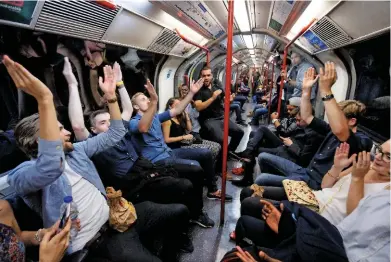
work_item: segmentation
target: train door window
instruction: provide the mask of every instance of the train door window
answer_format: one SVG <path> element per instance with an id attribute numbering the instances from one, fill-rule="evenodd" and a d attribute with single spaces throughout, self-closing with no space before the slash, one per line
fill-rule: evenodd
<path id="1" fill-rule="evenodd" d="M 387 140 L 390 136 L 390 34 L 388 33 L 378 37 L 359 43 L 352 45 L 347 48 L 350 55 L 353 59 L 356 72 L 356 86 L 354 94 L 354 99 L 360 101 L 365 104 L 367 108 L 365 116 L 361 121 L 359 128 L 368 134 L 373 140 Z"/>

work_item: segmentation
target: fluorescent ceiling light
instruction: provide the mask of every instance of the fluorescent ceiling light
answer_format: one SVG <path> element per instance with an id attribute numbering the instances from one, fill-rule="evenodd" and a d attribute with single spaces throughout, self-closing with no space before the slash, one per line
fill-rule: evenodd
<path id="1" fill-rule="evenodd" d="M 310 21 L 314 18 L 320 19 L 321 18 L 325 15 L 336 5 L 341 1 L 326 1 L 314 0 L 316 1 L 311 1 L 311 2 L 296 22 L 286 36 L 289 40 L 293 39 L 300 31 L 301 29 L 310 23 Z"/>
<path id="2" fill-rule="evenodd" d="M 252 55 L 256 54 L 255 53 L 253 49 L 249 49 L 249 53 Z"/>
<path id="3" fill-rule="evenodd" d="M 245 43 L 247 47 L 247 48 L 252 49 L 254 48 L 252 36 L 250 35 L 243 35 L 243 38 Z"/>
<path id="4" fill-rule="evenodd" d="M 249 32 L 250 30 L 250 25 L 247 11 L 246 4 L 246 0 L 237 0 L 235 1 L 234 2 L 234 16 L 239 28 L 241 32 Z"/>
<path id="5" fill-rule="evenodd" d="M 255 58 L 255 55 L 249 55 L 253 58 Z"/>

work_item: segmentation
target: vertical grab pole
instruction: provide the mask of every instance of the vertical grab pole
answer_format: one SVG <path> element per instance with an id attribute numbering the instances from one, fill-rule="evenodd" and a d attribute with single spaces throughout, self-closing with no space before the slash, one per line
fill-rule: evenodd
<path id="1" fill-rule="evenodd" d="M 273 60 L 272 63 L 272 70 L 271 85 L 271 90 L 273 89 L 274 83 L 274 69 L 275 65 Z M 269 125 L 270 123 L 270 116 L 272 112 L 271 111 L 271 98 L 272 96 L 270 95 L 268 109 L 268 113 L 269 115 L 268 120 Z"/>
<path id="2" fill-rule="evenodd" d="M 285 47 L 284 50 L 283 63 L 282 70 L 286 71 L 286 63 L 288 51 L 288 49 L 300 36 L 304 34 L 317 19 L 313 18 L 308 25 L 305 26 Z M 284 85 L 284 78 L 281 74 L 280 90 L 278 98 L 278 107 L 277 111 L 280 117 L 280 112 L 282 96 L 282 93 Z"/>
<path id="3" fill-rule="evenodd" d="M 227 165 L 228 139 L 229 116 L 230 98 L 230 93 L 231 89 L 230 86 L 231 82 L 232 64 L 232 53 L 233 31 L 234 5 L 234 0 L 228 0 L 228 19 L 227 42 L 227 48 L 226 61 L 227 63 L 225 79 L 225 90 L 224 113 L 224 129 L 223 146 L 222 177 L 222 194 L 220 216 L 220 226 L 224 226 L 225 210 L 225 201 L 226 187 Z"/>

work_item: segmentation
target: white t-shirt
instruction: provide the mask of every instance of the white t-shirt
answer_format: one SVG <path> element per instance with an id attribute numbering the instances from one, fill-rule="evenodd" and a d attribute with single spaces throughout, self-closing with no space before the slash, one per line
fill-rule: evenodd
<path id="1" fill-rule="evenodd" d="M 73 200 L 77 206 L 78 212 L 78 219 L 80 219 L 81 229 L 75 238 L 70 242 L 70 250 L 72 253 L 82 249 L 88 241 L 92 239 L 100 229 L 109 219 L 109 207 L 106 200 L 99 190 L 95 186 L 78 174 L 65 162 L 65 167 L 64 172 L 72 187 L 72 194 Z"/>
<path id="2" fill-rule="evenodd" d="M 317 191 L 313 191 L 318 201 L 319 205 L 320 214 L 330 222 L 335 225 L 339 224 L 347 215 L 346 207 L 348 195 L 349 190 L 351 181 L 351 173 L 341 178 L 333 187 L 329 188 L 325 188 L 321 190 Z M 389 183 L 364 183 L 364 196 L 368 196 L 370 194 L 378 192 L 384 189 Z"/>

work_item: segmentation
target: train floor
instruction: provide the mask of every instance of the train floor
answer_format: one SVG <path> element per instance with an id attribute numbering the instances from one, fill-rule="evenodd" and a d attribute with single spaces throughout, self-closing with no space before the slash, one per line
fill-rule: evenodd
<path id="1" fill-rule="evenodd" d="M 225 203 L 225 217 L 223 225 L 220 226 L 220 210 L 221 202 L 216 200 L 209 200 L 206 196 L 206 189 L 204 192 L 204 208 L 211 219 L 215 221 L 215 227 L 208 229 L 204 229 L 197 226 L 192 227 L 190 235 L 192 239 L 194 247 L 194 252 L 189 254 L 182 254 L 180 258 L 180 262 L 219 262 L 227 251 L 228 251 L 235 247 L 235 243 L 229 239 L 229 234 L 235 229 L 236 223 L 240 215 L 240 192 L 242 188 L 237 187 L 232 185 L 230 181 L 227 181 L 226 185 L 227 193 L 233 196 L 233 201 Z M 255 127 L 249 125 L 246 127 L 241 126 L 245 132 L 244 136 L 237 150 L 239 152 L 244 150 L 248 141 L 250 133 Z M 242 115 L 243 119 L 247 119 L 248 112 L 253 108 L 253 104 L 246 103 L 244 106 L 245 111 Z M 228 173 L 234 167 L 239 167 L 241 162 L 229 160 L 228 163 Z M 239 179 L 242 177 L 233 175 L 233 179 Z M 236 116 L 231 114 L 231 119 L 236 119 Z M 221 185 L 221 180 L 219 176 L 218 185 Z M 258 173 L 256 169 L 254 173 Z"/>

